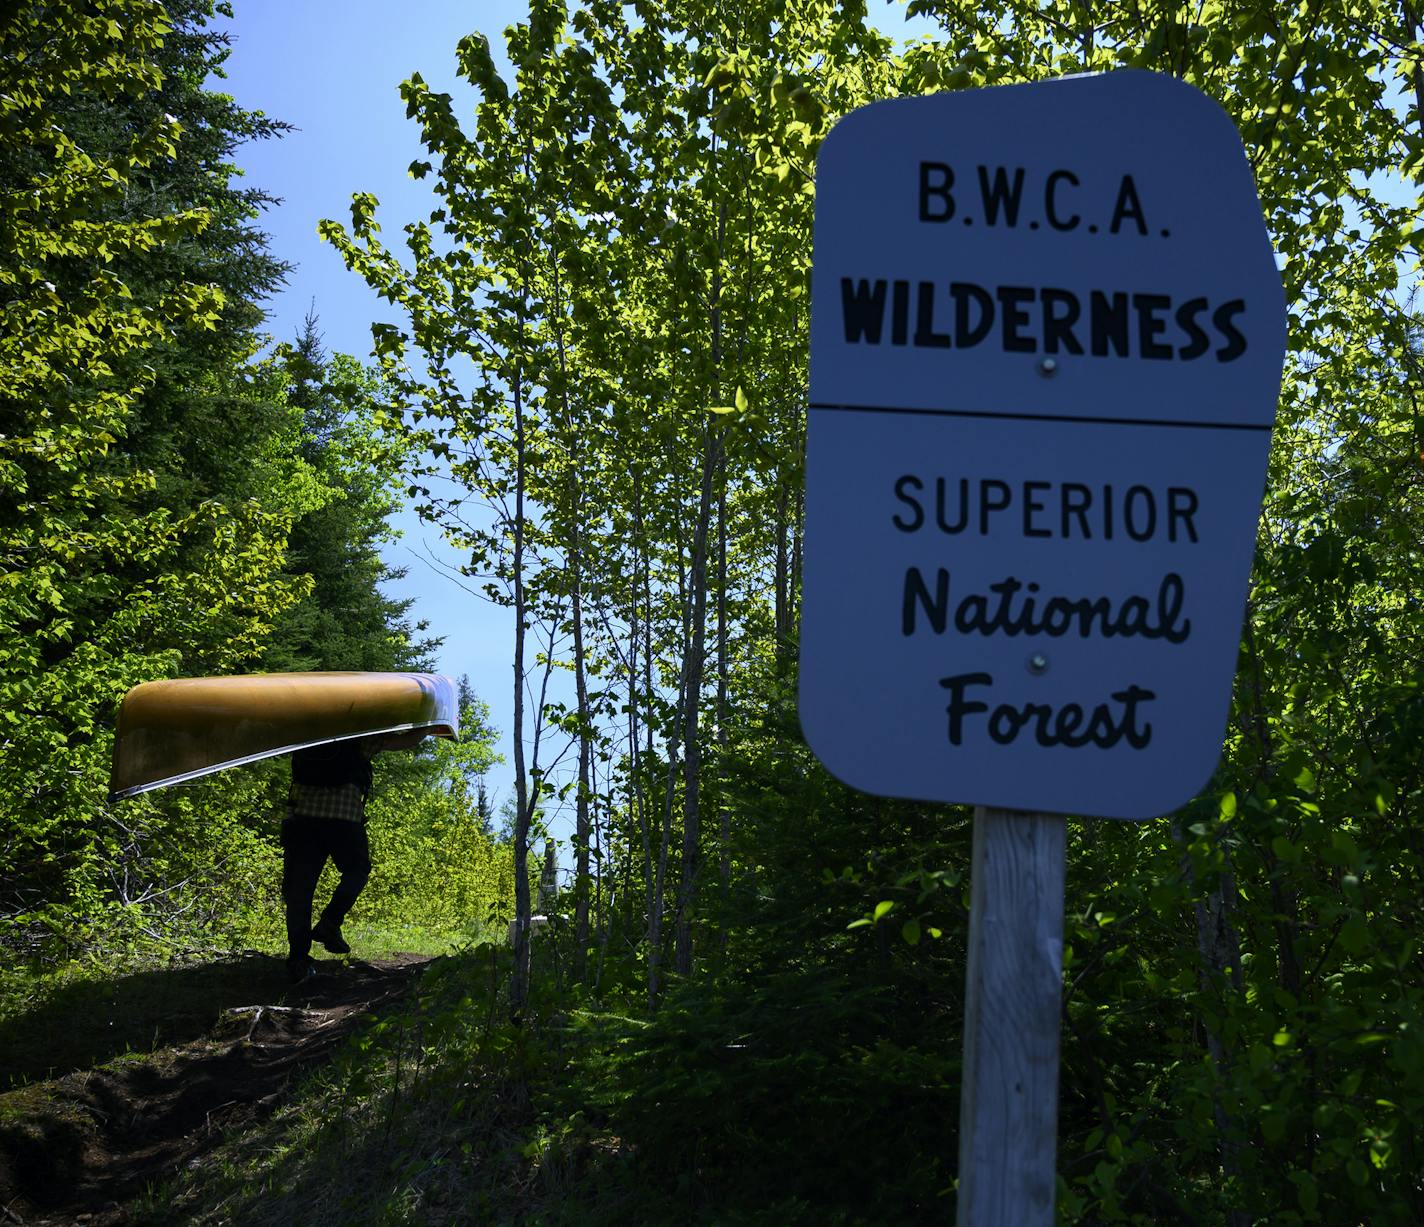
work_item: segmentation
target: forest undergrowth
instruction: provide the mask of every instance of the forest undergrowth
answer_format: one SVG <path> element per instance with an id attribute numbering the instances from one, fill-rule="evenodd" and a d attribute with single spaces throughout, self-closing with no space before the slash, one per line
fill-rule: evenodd
<path id="1" fill-rule="evenodd" d="M 742 1000 L 719 993 L 717 1004 L 673 991 L 656 1019 L 635 1001 L 594 1003 L 558 988 L 547 964 L 519 1024 L 507 1017 L 508 951 L 485 944 L 429 966 L 412 1003 L 369 1027 L 259 1127 L 245 1129 L 135 1208 L 139 1221 L 182 1223 L 343 1223 L 856 1223 L 940 1220 L 952 1205 L 950 1163 L 929 1160 L 924 1147 L 905 1148 L 906 1136 L 948 1127 L 957 1091 L 957 1052 L 933 1053 L 926 1034 L 918 1051 L 901 1050 L 884 1030 L 873 993 L 827 982 L 808 994 L 804 976 L 749 984 Z M 558 957 L 553 935 L 536 950 L 536 966 Z"/>

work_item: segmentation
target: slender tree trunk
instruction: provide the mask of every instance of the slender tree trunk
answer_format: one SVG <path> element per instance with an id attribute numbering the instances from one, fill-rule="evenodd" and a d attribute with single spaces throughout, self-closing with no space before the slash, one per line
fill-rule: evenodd
<path id="1" fill-rule="evenodd" d="M 525 509 L 525 433 L 522 372 L 517 366 L 513 382 L 516 457 L 513 574 L 515 628 L 514 661 L 513 749 L 515 761 L 516 814 L 513 849 L 515 901 L 514 967 L 511 983 L 511 1008 L 516 1018 L 521 1016 L 528 999 L 530 962 L 529 936 L 531 909 L 528 874 L 528 837 L 536 796 L 528 778 L 524 747 L 524 704 L 526 617 L 526 596 L 524 583 Z"/>
<path id="2" fill-rule="evenodd" d="M 785 676 L 787 665 L 790 595 L 789 591 L 790 569 L 788 510 L 788 492 L 785 479 L 781 478 L 778 482 L 776 510 L 774 526 L 775 538 L 774 577 L 774 648 L 777 676 Z"/>
<path id="3" fill-rule="evenodd" d="M 725 770 L 728 726 L 727 543 L 727 492 L 726 461 L 724 453 L 719 468 L 719 493 L 717 511 L 718 552 L 717 575 L 717 696 L 716 700 L 717 742 L 717 800 L 720 882 L 722 898 L 723 923 L 718 935 L 719 952 L 725 953 L 727 943 L 726 918 L 730 913 L 731 859 L 730 811 L 726 803 Z"/>
<path id="4" fill-rule="evenodd" d="M 700 710 L 702 683 L 705 670 L 708 573 L 708 540 L 713 500 L 714 477 L 720 467 L 721 430 L 703 422 L 703 461 L 692 553 L 688 612 L 685 618 L 683 685 L 684 799 L 680 886 L 674 964 L 679 975 L 690 975 L 693 965 L 692 922 L 695 906 L 700 854 L 701 818 L 700 800 L 701 770 Z M 719 211 L 715 252 L 717 263 L 712 279 L 710 329 L 714 401 L 720 399 L 722 349 L 721 262 L 725 238 L 727 209 L 724 202 Z"/>
<path id="5" fill-rule="evenodd" d="M 556 253 L 552 266 L 554 295 L 553 314 L 560 375 L 560 394 L 564 431 L 570 445 L 568 508 L 569 526 L 568 564 L 570 569 L 573 643 L 579 734 L 575 835 L 575 912 L 573 978 L 581 983 L 586 971 L 589 920 L 589 780 L 592 745 L 592 723 L 589 708 L 583 617 L 582 493 L 580 475 L 573 445 L 577 430 L 569 393 L 569 363 L 564 328 L 564 296 L 560 262 Z M 550 235 L 558 233 L 550 217 Z"/>
<path id="6" fill-rule="evenodd" d="M 649 922 L 648 955 L 650 1008 L 656 1009 L 662 989 L 661 983 L 663 923 L 666 906 L 666 875 L 675 800 L 679 749 L 677 737 L 675 733 L 667 742 L 668 759 L 664 787 L 665 791 L 658 854 L 652 891 L 652 906 Z"/>
<path id="7" fill-rule="evenodd" d="M 1093 23 L 1092 0 L 1079 0 L 1079 32 L 1081 63 L 1081 71 L 1089 71 L 1094 48 L 1095 35 L 1096 31 Z"/>
<path id="8" fill-rule="evenodd" d="M 664 818 L 658 858 L 655 866 L 651 825 L 652 809 L 645 792 L 644 775 L 654 763 L 654 725 L 650 719 L 643 722 L 646 744 L 634 774 L 643 858 L 646 911 L 647 994 L 650 1009 L 656 1009 L 660 988 L 663 894 L 667 844 L 668 821 Z M 651 560 L 647 551 L 641 504 L 641 488 L 635 486 L 633 513 L 635 541 L 642 560 L 641 589 L 643 642 L 643 687 L 647 702 L 651 705 L 653 692 L 652 661 L 653 652 L 652 633 Z M 636 655 L 635 650 L 631 658 L 629 679 L 630 737 L 637 748 Z M 635 599 L 631 639 L 636 642 L 638 634 L 637 596 Z M 669 779 L 669 807 L 672 783 Z"/>
<path id="9" fill-rule="evenodd" d="M 580 562 L 576 562 L 573 580 L 572 607 L 576 687 L 579 722 L 579 742 L 575 834 L 575 887 L 574 980 L 582 982 L 585 976 L 589 926 L 589 907 L 590 897 L 589 864 L 590 824 L 589 820 L 592 723 L 589 706 L 582 606 L 582 578 Z M 574 558 L 578 559 L 578 535 L 575 531 Z"/>
<path id="10" fill-rule="evenodd" d="M 628 805 L 640 837 L 646 888 L 651 884 L 651 841 L 648 810 L 643 782 L 644 759 L 641 752 L 639 722 L 639 645 L 640 629 L 639 604 L 641 597 L 637 587 L 638 569 L 635 562 L 630 614 L 629 649 L 627 661 L 627 729 L 629 752 Z M 626 878 L 623 896 L 625 909 L 633 906 L 631 886 L 633 853 L 630 838 L 628 854 L 625 860 Z M 633 505 L 635 532 L 641 539 L 641 514 L 639 497 L 635 486 Z"/>
<path id="11" fill-rule="evenodd" d="M 670 726 L 670 734 L 665 740 L 667 762 L 663 783 L 663 794 L 656 860 L 649 877 L 648 970 L 648 994 L 650 1009 L 657 1009 L 662 989 L 663 927 L 666 911 L 667 864 L 671 838 L 680 752 L 678 723 L 675 718 Z M 653 656 L 654 652 L 650 557 L 644 569 L 645 685 L 647 695 L 653 695 Z M 645 726 L 647 762 L 654 763 L 654 730 L 651 720 Z M 684 697 L 680 688 L 675 711 L 683 711 Z M 679 569 L 679 589 L 685 592 L 687 582 Z"/>
<path id="12" fill-rule="evenodd" d="M 605 840 L 603 834 L 603 825 L 607 815 L 597 773 L 596 760 L 591 766 L 591 778 L 590 827 L 593 889 L 591 905 L 592 940 L 597 944 L 599 953 L 593 983 L 597 983 L 601 972 L 608 939 L 610 902 L 609 889 L 605 882 Z M 609 784 L 606 773 L 603 780 L 604 789 Z"/>
<path id="13" fill-rule="evenodd" d="M 1228 866 L 1223 869 L 1218 883 L 1194 904 L 1194 915 L 1200 960 L 1199 978 L 1203 988 L 1211 992 L 1224 983 L 1237 993 L 1243 991 L 1239 938 L 1230 920 L 1230 914 L 1235 898 L 1234 878 Z M 1229 1179 L 1239 1176 L 1239 1124 L 1229 1116 L 1218 1092 L 1213 1092 L 1213 1112 L 1217 1131 L 1219 1155 L 1223 1175 Z M 1218 1085 L 1226 1085 L 1230 1079 L 1232 1055 L 1216 1030 L 1208 1024 L 1204 1026 L 1208 1052 L 1215 1069 Z M 1238 1211 L 1228 1213 L 1228 1227 L 1247 1227 L 1249 1220 Z M 1196 880 L 1189 853 L 1184 851 L 1182 863 L 1184 872 L 1195 888 Z M 1172 819 L 1173 838 L 1185 849 L 1185 844 L 1178 819 Z"/>
<path id="14" fill-rule="evenodd" d="M 684 649 L 683 686 L 684 795 L 681 870 L 675 957 L 676 971 L 683 976 L 691 973 L 693 960 L 691 924 L 700 854 L 700 785 L 701 781 L 700 700 L 706 651 L 707 543 L 712 501 L 712 476 L 717 464 L 718 440 L 709 427 L 694 538 L 690 585 L 691 607 Z"/>
<path id="15" fill-rule="evenodd" d="M 802 566 L 802 538 L 804 518 L 804 486 L 798 485 L 794 493 L 790 531 L 788 588 L 786 606 L 786 624 L 784 630 L 788 643 L 796 637 L 799 618 L 799 606 Z"/>

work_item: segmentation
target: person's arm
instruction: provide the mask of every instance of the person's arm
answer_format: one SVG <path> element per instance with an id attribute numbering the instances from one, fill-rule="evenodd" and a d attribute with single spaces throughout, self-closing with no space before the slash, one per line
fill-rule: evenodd
<path id="1" fill-rule="evenodd" d="M 394 750 L 408 749 L 416 745 L 429 734 L 429 729 L 414 729 L 403 732 L 380 735 L 367 738 L 362 741 L 362 748 L 367 757 L 372 757 L 378 753 Z"/>

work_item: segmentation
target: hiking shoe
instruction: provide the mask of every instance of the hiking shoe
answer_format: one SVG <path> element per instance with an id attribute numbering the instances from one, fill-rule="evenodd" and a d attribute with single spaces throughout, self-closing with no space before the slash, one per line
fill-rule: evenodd
<path id="1" fill-rule="evenodd" d="M 317 970 L 313 961 L 307 956 L 295 956 L 287 959 L 286 964 L 288 983 L 294 986 L 303 984 L 315 978 L 317 974 Z"/>
<path id="2" fill-rule="evenodd" d="M 318 942 L 328 951 L 335 954 L 347 954 L 351 953 L 351 947 L 342 937 L 339 926 L 331 925 L 324 921 L 320 921 L 312 930 L 311 935 L 313 939 Z"/>

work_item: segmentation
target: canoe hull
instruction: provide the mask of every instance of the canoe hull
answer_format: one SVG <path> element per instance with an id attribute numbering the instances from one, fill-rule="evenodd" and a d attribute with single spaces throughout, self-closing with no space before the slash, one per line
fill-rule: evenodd
<path id="1" fill-rule="evenodd" d="M 444 674 L 349 672 L 276 674 L 178 679 L 148 682 L 129 690 L 121 706 L 110 783 L 110 801 L 197 778 L 230 767 L 333 741 L 420 729 L 451 738 L 458 734 L 458 697 L 454 681 Z"/>

